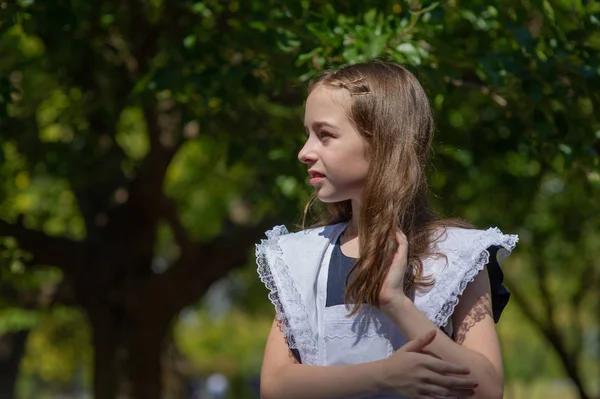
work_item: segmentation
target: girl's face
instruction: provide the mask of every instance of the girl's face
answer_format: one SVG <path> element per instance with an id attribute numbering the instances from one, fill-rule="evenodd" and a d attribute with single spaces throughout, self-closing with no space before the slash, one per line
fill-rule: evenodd
<path id="1" fill-rule="evenodd" d="M 367 159 L 368 143 L 355 128 L 347 115 L 351 100 L 349 94 L 343 90 L 324 86 L 317 86 L 309 95 L 306 102 L 304 123 L 306 132 L 307 140 L 298 155 L 298 159 L 307 165 L 310 178 L 310 184 L 315 187 L 318 198 L 324 202 L 338 202 L 346 200 L 360 200 L 366 180 L 369 165 Z"/>

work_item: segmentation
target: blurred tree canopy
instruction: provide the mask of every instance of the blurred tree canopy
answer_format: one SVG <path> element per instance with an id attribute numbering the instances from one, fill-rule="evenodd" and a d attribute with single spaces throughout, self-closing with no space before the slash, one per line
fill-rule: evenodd
<path id="1" fill-rule="evenodd" d="M 600 244 L 600 4 L 592 1 L 502 1 L 495 5 L 475 0 L 464 2 L 313 2 L 153 0 L 101 1 L 62 0 L 51 3 L 33 0 L 0 1 L 0 276 L 0 332 L 14 356 L 0 359 L 12 383 L 29 331 L 44 328 L 58 338 L 60 327 L 47 322 L 77 323 L 77 316 L 61 310 L 71 305 L 86 312 L 93 347 L 94 396 L 101 399 L 124 393 L 137 398 L 159 398 L 161 390 L 161 352 L 178 312 L 198 301 L 213 283 L 248 262 L 252 246 L 270 224 L 296 221 L 307 192 L 304 168 L 294 159 L 302 139 L 301 110 L 307 80 L 326 68 L 383 57 L 405 64 L 416 73 L 430 94 L 438 125 L 434 163 L 430 177 L 434 201 L 441 214 L 464 217 L 481 226 L 494 225 L 522 235 L 516 258 L 506 276 L 515 302 L 544 338 L 583 399 L 599 395 L 592 383 L 600 357 Z M 183 347 L 194 352 L 193 338 L 179 325 L 175 332 Z M 86 353 L 75 353 L 73 362 L 87 362 Z M 247 326 L 249 321 L 240 315 L 236 325 Z M 197 349 L 199 365 L 208 354 Z M 224 321 L 214 331 L 232 328 Z M 201 338 L 208 342 L 222 334 Z"/>

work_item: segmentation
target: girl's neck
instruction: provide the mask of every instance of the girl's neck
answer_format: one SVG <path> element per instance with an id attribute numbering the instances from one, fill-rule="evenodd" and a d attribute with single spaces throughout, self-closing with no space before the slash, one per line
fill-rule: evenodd
<path id="1" fill-rule="evenodd" d="M 346 235 L 349 237 L 357 237 L 359 232 L 360 209 L 361 205 L 359 200 L 355 199 L 352 199 L 351 202 L 352 211 L 352 215 L 350 220 L 346 229 Z"/>
<path id="2" fill-rule="evenodd" d="M 351 200 L 352 208 L 352 215 L 347 225 L 340 238 L 341 250 L 344 255 L 351 258 L 358 258 L 360 254 L 359 251 L 359 240 L 358 240 L 360 213 L 360 203 L 356 200 Z"/>

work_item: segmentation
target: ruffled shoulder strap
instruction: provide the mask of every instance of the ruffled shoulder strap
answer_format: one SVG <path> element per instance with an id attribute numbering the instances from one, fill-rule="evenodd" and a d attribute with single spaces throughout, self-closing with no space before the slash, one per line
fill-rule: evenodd
<path id="1" fill-rule="evenodd" d="M 256 247 L 256 258 L 259 277 L 269 290 L 269 298 L 275 307 L 277 316 L 281 323 L 282 330 L 290 349 L 299 351 L 303 364 L 316 364 L 319 356 L 317 341 L 316 300 L 313 290 L 323 253 L 329 242 L 327 235 L 328 227 L 306 230 L 290 234 L 285 226 L 277 226 L 266 232 L 267 239 L 262 240 Z"/>
<path id="2" fill-rule="evenodd" d="M 420 290 L 415 293 L 415 305 L 432 321 L 439 327 L 445 327 L 468 283 L 473 281 L 478 273 L 489 263 L 490 257 L 489 248 L 494 247 L 499 248 L 497 254 L 498 264 L 507 257 L 514 248 L 518 240 L 518 236 L 504 234 L 497 228 L 490 228 L 486 230 L 465 229 L 449 227 L 435 244 L 433 250 L 435 254 L 423 260 L 423 274 L 434 278 L 435 283 L 432 287 Z"/>

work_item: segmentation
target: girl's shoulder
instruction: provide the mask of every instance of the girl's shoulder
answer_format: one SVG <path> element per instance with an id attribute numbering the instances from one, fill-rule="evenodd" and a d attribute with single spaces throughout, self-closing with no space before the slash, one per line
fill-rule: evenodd
<path id="1" fill-rule="evenodd" d="M 500 266 L 503 260 L 512 252 L 518 241 L 518 236 L 514 234 L 505 234 L 495 226 L 484 230 L 453 227 L 445 227 L 436 233 L 428 255 L 423 258 L 423 275 L 432 275 L 437 281 L 440 276 L 446 277 L 450 275 L 464 275 L 473 277 L 489 263 L 491 254 L 495 256 L 497 262 Z"/>
<path id="2" fill-rule="evenodd" d="M 305 243 L 308 245 L 316 241 L 328 241 L 337 234 L 342 230 L 340 230 L 346 223 L 341 223 L 304 229 L 296 231 L 289 231 L 285 225 L 278 225 L 265 232 L 266 239 L 262 239 L 260 243 L 256 245 L 259 247 L 267 245 L 284 243 L 289 244 L 301 244 Z"/>
<path id="3" fill-rule="evenodd" d="M 499 291 L 491 295 L 501 294 L 502 286 L 500 266 L 515 247 L 518 241 L 518 236 L 513 234 L 504 234 L 496 226 L 483 230 L 452 227 L 446 227 L 437 233 L 429 255 L 422 259 L 424 277 L 429 277 L 433 279 L 433 286 L 420 289 L 415 293 L 415 303 L 419 304 L 420 309 L 438 326 L 444 326 L 447 322 L 467 285 L 487 266 L 491 277 L 492 268 L 495 276 L 492 282 L 492 288 Z"/>
<path id="4" fill-rule="evenodd" d="M 487 229 L 472 229 L 456 227 L 445 227 L 437 231 L 433 241 L 433 252 L 440 252 L 445 254 L 449 252 L 458 256 L 465 256 L 469 257 L 474 253 L 480 253 L 493 246 L 499 246 L 509 253 L 514 249 L 518 240 L 518 236 L 514 234 L 504 234 L 498 227 L 491 227 Z"/>
<path id="5" fill-rule="evenodd" d="M 340 231 L 340 226 L 334 225 L 313 228 L 290 233 L 285 226 L 276 226 L 266 232 L 266 238 L 256 245 L 256 259 L 258 275 L 270 292 L 269 297 L 275 308 L 284 335 L 287 339 L 290 349 L 298 349 L 303 363 L 315 365 L 318 359 L 317 338 L 315 334 L 317 299 L 312 293 L 320 268 L 324 253 Z"/>

